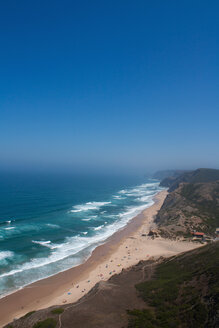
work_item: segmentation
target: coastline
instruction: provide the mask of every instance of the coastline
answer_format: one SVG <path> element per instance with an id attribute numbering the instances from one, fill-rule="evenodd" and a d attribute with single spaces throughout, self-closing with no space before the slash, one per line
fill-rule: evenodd
<path id="1" fill-rule="evenodd" d="M 121 272 L 123 268 L 126 268 L 136 264 L 141 260 L 145 260 L 152 257 L 169 256 L 197 247 L 197 245 L 190 243 L 166 240 L 159 238 L 154 240 L 141 234 L 147 235 L 148 231 L 154 226 L 154 217 L 161 206 L 168 192 L 164 190 L 155 195 L 153 199 L 155 203 L 141 212 L 141 213 L 129 221 L 127 225 L 122 229 L 116 232 L 101 245 L 96 248 L 85 262 L 77 266 L 52 276 L 33 283 L 19 290 L 0 299 L 0 325 L 1 327 L 12 321 L 16 318 L 20 317 L 31 311 L 37 310 L 55 305 L 72 303 L 78 300 L 90 290 L 98 281 L 109 279 L 111 275 Z"/>

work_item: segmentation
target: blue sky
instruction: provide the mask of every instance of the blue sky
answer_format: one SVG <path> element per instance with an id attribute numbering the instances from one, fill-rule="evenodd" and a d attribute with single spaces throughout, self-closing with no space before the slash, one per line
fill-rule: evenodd
<path id="1" fill-rule="evenodd" d="M 128 170 L 144 171 L 165 168 L 219 167 L 219 22 L 218 17 L 219 5 L 217 1 L 67 1 L 7 1 L 0 3 L 0 167 L 38 167 Z"/>

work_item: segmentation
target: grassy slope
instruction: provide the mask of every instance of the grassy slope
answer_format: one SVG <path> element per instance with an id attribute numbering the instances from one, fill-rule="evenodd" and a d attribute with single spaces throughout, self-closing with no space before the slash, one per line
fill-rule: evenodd
<path id="1" fill-rule="evenodd" d="M 192 184 L 192 183 L 184 185 L 181 191 L 181 195 L 186 199 L 188 203 L 195 206 L 197 210 L 199 215 L 202 219 L 206 227 L 206 232 L 214 233 L 216 228 L 219 226 L 219 182 L 212 182 L 211 184 L 207 183 L 206 184 L 200 183 Z"/>
<path id="2" fill-rule="evenodd" d="M 161 327 L 165 328 L 176 327 L 188 328 L 217 327 L 217 323 L 216 313 L 219 309 L 218 305 L 219 301 L 219 242 L 214 243 L 203 247 L 194 251 L 189 252 L 177 257 L 167 260 L 158 266 L 155 272 L 154 279 L 139 284 L 135 286 L 146 303 L 145 309 L 139 310 L 129 311 L 130 317 L 129 328 L 156 328 Z"/>
<path id="3" fill-rule="evenodd" d="M 175 190 L 169 193 L 168 197 L 165 200 L 163 205 L 158 213 L 156 220 L 163 236 L 169 237 L 173 237 L 178 235 L 189 236 L 193 230 L 200 230 L 213 237 L 215 237 L 215 230 L 219 225 L 219 180 L 214 182 L 198 183 L 183 183 Z"/>

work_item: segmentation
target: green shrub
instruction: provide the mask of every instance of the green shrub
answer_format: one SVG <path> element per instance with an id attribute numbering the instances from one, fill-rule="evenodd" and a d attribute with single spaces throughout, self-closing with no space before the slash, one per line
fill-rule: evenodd
<path id="1" fill-rule="evenodd" d="M 217 311 L 219 284 L 218 278 L 219 274 L 219 243 L 214 243 L 196 250 L 183 254 L 171 259 L 168 259 L 157 266 L 153 278 L 136 285 L 137 290 L 150 309 L 128 311 L 129 316 L 129 328 L 142 328 L 146 327 L 161 328 L 168 328 L 189 327 L 196 328 L 211 327 L 214 322 Z M 203 295 L 202 290 L 206 290 Z"/>
<path id="2" fill-rule="evenodd" d="M 129 321 L 128 328 L 143 328 L 145 327 L 150 328 L 158 328 L 157 323 L 157 322 L 155 319 L 153 312 L 152 312 L 149 310 L 143 309 L 145 310 L 140 310 L 134 309 L 136 310 L 128 311 L 127 311 L 130 316 L 131 316 Z"/>
<path id="3" fill-rule="evenodd" d="M 48 318 L 42 321 L 40 321 L 34 324 L 33 328 L 55 328 L 57 323 L 55 319 L 51 318 Z"/>
<path id="4" fill-rule="evenodd" d="M 62 308 L 56 308 L 52 310 L 51 313 L 54 314 L 60 314 L 64 312 L 64 309 Z"/>
<path id="5" fill-rule="evenodd" d="M 30 316 L 37 311 L 31 311 L 27 313 L 21 318 L 26 318 Z"/>

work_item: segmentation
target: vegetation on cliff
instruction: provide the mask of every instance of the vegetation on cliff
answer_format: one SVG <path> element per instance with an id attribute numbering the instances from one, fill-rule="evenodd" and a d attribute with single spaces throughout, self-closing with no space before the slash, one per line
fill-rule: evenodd
<path id="1" fill-rule="evenodd" d="M 218 314 L 219 308 L 219 243 L 217 242 L 211 244 L 164 261 L 164 262 L 158 265 L 155 271 L 153 279 L 137 284 L 136 287 L 146 304 L 145 309 L 128 311 L 130 315 L 129 328 L 141 328 L 145 327 L 150 328 L 165 328 L 174 327 L 179 328 L 183 327 L 198 328 L 217 327 L 219 320 Z"/>
<path id="2" fill-rule="evenodd" d="M 215 236 L 215 231 L 219 224 L 219 170 L 205 169 L 199 169 L 192 172 L 187 172 L 176 178 L 169 189 L 169 193 L 156 217 L 156 221 L 160 230 L 161 235 L 165 237 L 173 237 L 182 236 L 186 237 L 191 236 L 191 232 L 195 230 L 199 230 L 214 238 Z"/>

